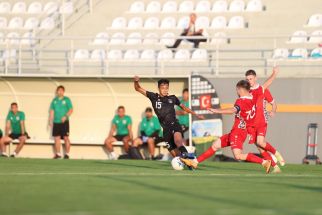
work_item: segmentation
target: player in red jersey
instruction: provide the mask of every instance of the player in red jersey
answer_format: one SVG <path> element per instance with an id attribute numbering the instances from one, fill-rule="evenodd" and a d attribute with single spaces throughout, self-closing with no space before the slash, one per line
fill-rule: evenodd
<path id="1" fill-rule="evenodd" d="M 250 136 L 249 144 L 256 144 L 259 151 L 264 159 L 268 159 L 272 161 L 272 165 L 274 169 L 273 172 L 276 173 L 282 172 L 278 166 L 274 161 L 269 153 L 269 152 L 273 154 L 277 159 L 281 166 L 285 166 L 285 161 L 281 155 L 270 143 L 266 142 L 265 137 L 266 135 L 268 118 L 269 116 L 273 117 L 275 115 L 277 108 L 276 102 L 274 100 L 268 89 L 258 84 L 257 81 L 256 72 L 253 70 L 248 70 L 245 75 L 247 80 L 250 84 L 251 88 L 250 92 L 252 95 L 256 104 L 256 117 L 254 122 L 254 126 L 250 127 L 247 129 Z M 266 105 L 268 102 L 273 107 L 271 112 L 266 111 Z M 275 72 L 277 72 L 277 68 L 274 68 Z"/>
<path id="2" fill-rule="evenodd" d="M 221 148 L 230 146 L 236 160 L 241 160 L 261 164 L 265 169 L 266 173 L 269 173 L 271 165 L 271 160 L 265 160 L 251 153 L 243 153 L 243 144 L 247 137 L 247 129 L 248 124 L 253 126 L 256 113 L 256 107 L 252 97 L 250 93 L 250 86 L 249 82 L 245 80 L 242 80 L 237 83 L 236 87 L 237 93 L 239 97 L 236 101 L 233 108 L 221 109 L 207 109 L 213 113 L 222 114 L 235 114 L 235 119 L 233 127 L 230 133 L 224 135 L 213 143 L 213 144 L 208 150 L 198 157 L 196 162 L 192 160 L 182 158 L 181 160 L 188 166 L 195 168 L 197 168 L 198 163 L 199 163 L 214 155 L 215 151 Z"/>

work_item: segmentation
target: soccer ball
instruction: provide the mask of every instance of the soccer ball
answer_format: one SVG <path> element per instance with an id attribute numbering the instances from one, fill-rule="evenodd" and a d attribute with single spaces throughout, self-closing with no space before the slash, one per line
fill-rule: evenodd
<path id="1" fill-rule="evenodd" d="M 184 164 L 180 159 L 179 157 L 176 157 L 172 159 L 171 164 L 174 170 L 183 170 L 184 168 Z"/>

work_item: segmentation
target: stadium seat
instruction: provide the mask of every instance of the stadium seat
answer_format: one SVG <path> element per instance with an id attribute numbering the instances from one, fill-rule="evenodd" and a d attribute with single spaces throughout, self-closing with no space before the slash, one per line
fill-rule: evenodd
<path id="1" fill-rule="evenodd" d="M 61 14 L 72 14 L 74 12 L 74 8 L 73 3 L 72 1 L 68 1 L 70 2 L 65 2 L 60 6 L 59 11 Z"/>
<path id="2" fill-rule="evenodd" d="M 191 55 L 189 50 L 185 49 L 179 49 L 176 53 L 174 58 L 177 60 L 188 60 L 190 59 L 190 55 Z"/>
<path id="3" fill-rule="evenodd" d="M 214 35 L 214 37 L 211 41 L 212 44 L 220 44 L 227 43 L 227 38 L 226 38 L 227 36 L 225 32 L 216 32 Z"/>
<path id="4" fill-rule="evenodd" d="M 19 45 L 19 40 L 20 36 L 19 33 L 15 32 L 11 32 L 7 34 L 6 37 L 6 39 L 7 37 L 6 42 L 8 42 L 12 45 Z"/>
<path id="5" fill-rule="evenodd" d="M 11 6 L 9 2 L 0 2 L 0 13 L 10 13 L 11 11 Z"/>
<path id="6" fill-rule="evenodd" d="M 160 28 L 163 29 L 175 28 L 176 26 L 176 19 L 173 17 L 167 17 L 162 20 Z"/>
<path id="7" fill-rule="evenodd" d="M 7 27 L 7 19 L 3 17 L 0 17 L 0 29 L 8 28 Z"/>
<path id="8" fill-rule="evenodd" d="M 27 32 L 25 33 L 24 33 L 22 37 L 21 42 L 22 45 L 26 45 L 30 46 L 35 44 L 36 42 L 32 33 L 33 32 Z"/>
<path id="9" fill-rule="evenodd" d="M 130 7 L 130 10 L 128 10 L 132 13 L 140 13 L 144 12 L 145 8 L 145 6 L 144 2 L 140 1 L 135 1 L 137 2 L 132 3 Z"/>
<path id="10" fill-rule="evenodd" d="M 114 61 L 121 60 L 123 56 L 123 54 L 121 50 L 110 50 L 108 53 L 107 58 L 112 61 Z"/>
<path id="11" fill-rule="evenodd" d="M 196 6 L 195 11 L 198 12 L 209 12 L 211 8 L 211 5 L 209 1 L 207 0 L 203 0 L 199 2 L 198 3 Z"/>
<path id="12" fill-rule="evenodd" d="M 232 12 L 240 12 L 244 11 L 245 5 L 244 1 L 242 0 L 234 0 L 230 3 L 229 7 L 229 11 Z"/>
<path id="13" fill-rule="evenodd" d="M 322 48 L 320 47 L 313 49 L 311 52 L 310 56 L 313 58 L 322 58 Z"/>
<path id="14" fill-rule="evenodd" d="M 195 23 L 195 26 L 196 30 L 202 29 L 206 29 L 209 28 L 210 24 L 209 18 L 206 16 L 201 16 L 199 17 L 198 17 Z"/>
<path id="15" fill-rule="evenodd" d="M 55 2 L 49 2 L 44 6 L 43 10 L 45 13 L 50 14 L 57 12 L 59 8 L 58 4 Z"/>
<path id="16" fill-rule="evenodd" d="M 16 59 L 17 51 L 15 49 L 12 49 L 8 50 L 4 50 L 2 57 L 3 60 L 11 60 Z"/>
<path id="17" fill-rule="evenodd" d="M 237 29 L 244 28 L 245 27 L 244 18 L 241 16 L 234 16 L 229 20 L 228 27 L 229 28 L 233 29 Z"/>
<path id="18" fill-rule="evenodd" d="M 130 60 L 128 61 L 135 60 L 139 59 L 139 51 L 134 49 L 129 49 L 131 50 L 127 50 L 124 55 L 124 60 Z"/>
<path id="19" fill-rule="evenodd" d="M 25 22 L 24 27 L 26 29 L 33 29 L 38 28 L 39 24 L 39 20 L 37 18 L 33 17 L 29 17 Z"/>
<path id="20" fill-rule="evenodd" d="M 156 17 L 149 17 L 149 18 L 145 20 L 144 27 L 146 29 L 155 29 L 159 28 L 159 19 Z"/>
<path id="21" fill-rule="evenodd" d="M 111 28 L 118 29 L 122 28 L 126 28 L 127 22 L 126 18 L 122 17 L 119 17 L 115 18 L 112 22 Z"/>
<path id="22" fill-rule="evenodd" d="M 175 34 L 171 32 L 167 32 L 163 34 L 160 40 L 160 43 L 167 46 L 172 46 L 174 44 L 175 40 Z"/>
<path id="23" fill-rule="evenodd" d="M 258 12 L 263 10 L 263 8 L 262 1 L 260 0 L 250 0 L 247 5 L 246 10 L 246 11 L 251 12 Z"/>
<path id="24" fill-rule="evenodd" d="M 17 2 L 13 5 L 12 10 L 11 12 L 14 13 L 26 13 L 26 3 L 21 1 L 19 2 Z"/>
<path id="25" fill-rule="evenodd" d="M 198 49 L 194 51 L 191 58 L 193 60 L 207 60 L 208 58 L 208 54 L 206 49 Z"/>
<path id="26" fill-rule="evenodd" d="M 215 1 L 212 8 L 212 11 L 215 12 L 221 13 L 222 12 L 226 12 L 228 7 L 228 4 L 226 0 L 217 0 L 219 1 Z"/>
<path id="27" fill-rule="evenodd" d="M 284 48 L 277 48 L 279 49 L 275 49 L 273 54 L 273 58 L 275 59 L 279 59 L 288 58 L 289 54 L 289 53 L 288 49 Z"/>
<path id="28" fill-rule="evenodd" d="M 109 36 L 107 32 L 101 32 L 97 34 L 96 34 L 95 38 L 93 42 L 94 45 L 107 45 L 109 40 Z"/>
<path id="29" fill-rule="evenodd" d="M 301 31 L 303 30 L 294 32 L 290 40 L 288 41 L 291 43 L 303 43 L 307 42 L 307 32 L 305 31 Z"/>
<path id="30" fill-rule="evenodd" d="M 141 57 L 139 57 L 143 60 L 155 60 L 155 51 L 152 49 L 147 49 L 149 50 L 145 50 L 141 53 Z"/>
<path id="31" fill-rule="evenodd" d="M 15 29 L 23 28 L 23 19 L 20 17 L 13 17 L 10 21 L 8 25 L 8 28 Z"/>
<path id="32" fill-rule="evenodd" d="M 190 19 L 189 16 L 183 16 L 185 17 L 181 17 L 178 22 L 177 24 L 177 28 L 184 29 L 186 29 L 188 27 Z"/>
<path id="33" fill-rule="evenodd" d="M 143 40 L 143 44 L 150 44 L 148 45 L 153 44 L 157 44 L 159 41 L 159 35 L 156 33 L 147 33 L 149 34 L 145 35 L 145 39 Z"/>
<path id="34" fill-rule="evenodd" d="M 110 39 L 110 44 L 113 45 L 124 44 L 125 42 L 125 34 L 121 32 L 116 32 L 118 33 L 114 33 L 112 36 L 111 41 Z"/>
<path id="35" fill-rule="evenodd" d="M 40 25 L 40 28 L 43 29 L 50 30 L 54 28 L 55 28 L 55 22 L 53 18 L 52 17 L 48 17 L 43 20 L 42 21 Z"/>
<path id="36" fill-rule="evenodd" d="M 143 21 L 141 17 L 134 17 L 130 19 L 128 23 L 128 27 L 129 29 L 133 29 L 142 28 L 143 26 Z"/>
<path id="37" fill-rule="evenodd" d="M 173 59 L 173 52 L 171 50 L 167 49 L 163 50 L 161 50 L 158 54 L 158 60 L 161 61 L 165 60 L 169 60 Z"/>
<path id="38" fill-rule="evenodd" d="M 42 4 L 39 2 L 32 2 L 29 6 L 27 12 L 30 14 L 38 14 L 42 13 Z"/>
<path id="39" fill-rule="evenodd" d="M 179 6 L 179 12 L 185 12 L 185 13 L 189 12 L 189 13 L 193 11 L 194 7 L 194 5 L 193 1 L 183 1 Z"/>
<path id="40" fill-rule="evenodd" d="M 291 54 L 291 57 L 294 58 L 307 58 L 308 56 L 308 54 L 307 49 L 303 48 L 297 48 L 293 50 Z"/>
<path id="41" fill-rule="evenodd" d="M 161 11 L 161 5 L 159 1 L 152 1 L 147 5 L 146 10 L 146 12 L 151 13 L 157 13 Z"/>
<path id="42" fill-rule="evenodd" d="M 309 42 L 312 43 L 321 43 L 322 41 L 322 30 L 316 30 L 312 32 L 310 37 L 309 38 Z"/>
<path id="43" fill-rule="evenodd" d="M 105 50 L 100 49 L 96 49 L 92 51 L 90 57 L 90 59 L 94 60 L 98 60 L 101 61 L 105 59 L 106 58 L 106 54 Z"/>
<path id="44" fill-rule="evenodd" d="M 173 13 L 177 11 L 177 2 L 175 1 L 168 1 L 164 3 L 162 10 L 162 12 L 167 13 Z"/>
<path id="45" fill-rule="evenodd" d="M 79 49 L 75 51 L 74 58 L 76 60 L 88 60 L 90 56 L 90 54 L 88 50 L 86 49 Z"/>
<path id="46" fill-rule="evenodd" d="M 310 27 L 317 27 L 322 26 L 322 14 L 315 14 L 310 17 L 307 25 Z"/>
<path id="47" fill-rule="evenodd" d="M 6 43 L 5 42 L 5 36 L 3 32 L 0 32 L 0 44 Z"/>
<path id="48" fill-rule="evenodd" d="M 214 18 L 213 19 L 211 24 L 211 28 L 218 29 L 226 28 L 227 26 L 227 21 L 225 17 L 223 16 L 218 16 Z"/>
<path id="49" fill-rule="evenodd" d="M 142 42 L 142 37 L 141 33 L 137 32 L 132 32 L 128 37 L 127 41 L 126 43 L 130 45 L 139 44 L 143 43 Z"/>

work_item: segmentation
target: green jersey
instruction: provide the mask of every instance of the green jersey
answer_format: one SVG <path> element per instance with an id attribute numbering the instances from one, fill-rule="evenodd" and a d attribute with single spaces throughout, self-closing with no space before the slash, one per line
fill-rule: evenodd
<path id="1" fill-rule="evenodd" d="M 62 118 L 64 117 L 68 117 L 67 114 L 73 107 L 72 104 L 71 100 L 67 97 L 59 98 L 60 97 L 55 97 L 51 103 L 50 107 L 51 108 L 49 109 L 54 111 L 54 123 L 62 123 Z"/>
<path id="2" fill-rule="evenodd" d="M 151 136 L 156 132 L 158 132 L 158 135 L 161 129 L 161 126 L 157 117 L 156 116 L 152 116 L 149 120 L 147 117 L 144 117 L 140 125 L 140 131 L 145 133 L 146 136 Z"/>
<path id="3" fill-rule="evenodd" d="M 113 125 L 115 125 L 117 130 L 116 133 L 118 135 L 128 135 L 129 133 L 128 126 L 131 125 L 132 125 L 132 120 L 130 116 L 125 115 L 125 116 L 121 118 L 119 115 L 115 115 L 115 116 L 112 121 Z"/>
<path id="4" fill-rule="evenodd" d="M 183 115 L 178 115 L 178 120 L 180 125 L 185 125 L 183 126 L 189 127 L 189 115 L 187 114 Z M 180 100 L 180 103 L 184 105 L 184 106 L 189 108 L 189 101 Z M 180 106 L 179 108 L 178 106 L 178 110 L 181 110 Z"/>
<path id="5" fill-rule="evenodd" d="M 16 134 L 21 134 L 22 131 L 21 126 L 21 122 L 25 120 L 25 116 L 24 112 L 20 111 L 19 111 L 15 114 L 11 111 L 9 111 L 9 112 L 6 119 L 8 121 L 10 121 L 11 129 L 11 133 Z"/>

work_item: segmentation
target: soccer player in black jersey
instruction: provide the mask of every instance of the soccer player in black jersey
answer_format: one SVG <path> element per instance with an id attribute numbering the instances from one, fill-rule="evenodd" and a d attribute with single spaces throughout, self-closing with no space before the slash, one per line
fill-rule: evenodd
<path id="1" fill-rule="evenodd" d="M 140 78 L 136 75 L 134 78 L 134 87 L 136 91 L 149 98 L 152 104 L 154 110 L 158 118 L 163 129 L 163 134 L 165 142 L 168 144 L 168 149 L 172 156 L 177 156 L 175 149 L 179 150 L 181 157 L 187 157 L 188 153 L 185 147 L 182 133 L 182 129 L 178 122 L 176 118 L 176 112 L 175 105 L 179 106 L 186 112 L 197 116 L 200 120 L 205 118 L 201 115 L 197 115 L 195 112 L 181 104 L 178 98 L 174 95 L 169 95 L 169 80 L 165 79 L 159 79 L 158 84 L 159 93 L 155 93 L 147 91 L 140 86 L 139 82 Z"/>

